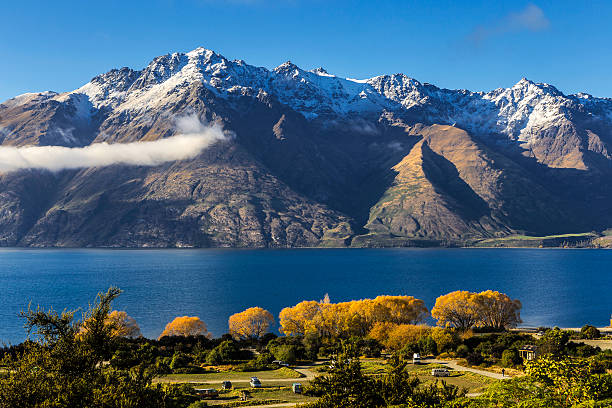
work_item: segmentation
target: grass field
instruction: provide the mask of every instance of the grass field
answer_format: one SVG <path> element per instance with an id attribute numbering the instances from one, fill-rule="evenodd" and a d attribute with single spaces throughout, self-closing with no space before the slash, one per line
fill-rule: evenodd
<path id="1" fill-rule="evenodd" d="M 475 242 L 472 246 L 481 247 L 493 247 L 497 246 L 516 247 L 558 246 L 567 243 L 571 244 L 594 239 L 598 237 L 598 235 L 590 232 L 584 233 L 577 233 L 542 236 L 512 235 L 504 237 L 486 239 Z"/>
<path id="2" fill-rule="evenodd" d="M 316 398 L 293 393 L 290 385 L 286 386 L 281 386 L 265 387 L 260 389 L 240 388 L 236 388 L 228 392 L 220 394 L 218 398 L 205 400 L 208 405 L 220 407 L 227 406 L 234 406 L 238 405 L 243 406 L 293 402 L 299 403 L 314 402 Z M 240 401 L 239 397 L 241 390 L 247 390 L 249 393 L 249 399 L 245 402 Z"/>
<path id="3" fill-rule="evenodd" d="M 170 374 L 157 378 L 154 382 L 182 382 L 195 383 L 199 382 L 204 383 L 212 381 L 221 382 L 226 380 L 233 381 L 241 381 L 248 382 L 251 377 L 258 377 L 263 381 L 266 379 L 272 379 L 276 380 L 296 378 L 303 378 L 302 374 L 296 371 L 286 367 L 275 370 L 247 372 L 238 372 L 234 371 L 214 373 L 194 374 Z"/>
<path id="4" fill-rule="evenodd" d="M 497 380 L 474 373 L 462 371 L 457 371 L 450 369 L 450 377 L 435 377 L 431 375 L 432 368 L 449 368 L 442 365 L 436 364 L 428 364 L 426 365 L 409 366 L 409 370 L 417 375 L 420 380 L 427 384 L 437 381 L 444 381 L 448 384 L 454 385 L 463 388 L 467 389 L 468 393 L 474 393 L 481 392 L 489 385 L 499 380 Z"/>

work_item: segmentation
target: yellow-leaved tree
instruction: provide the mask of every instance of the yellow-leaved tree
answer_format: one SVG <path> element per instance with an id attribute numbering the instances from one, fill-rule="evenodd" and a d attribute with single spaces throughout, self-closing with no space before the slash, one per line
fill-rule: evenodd
<path id="1" fill-rule="evenodd" d="M 320 306 L 319 302 L 313 301 L 303 301 L 292 307 L 289 307 L 282 309 L 279 315 L 280 329 L 281 333 L 289 336 L 294 335 L 304 335 L 310 333 L 317 333 L 318 331 L 315 325 L 315 319 L 320 312 Z"/>
<path id="2" fill-rule="evenodd" d="M 399 350 L 407 344 L 416 342 L 430 333 L 430 327 L 423 325 L 401 324 L 395 324 L 393 328 L 389 332 L 386 338 L 381 341 L 387 349 L 394 350 Z"/>
<path id="3" fill-rule="evenodd" d="M 140 328 L 135 319 L 131 317 L 124 311 L 119 311 L 115 310 L 110 312 L 104 320 L 104 324 L 109 327 L 111 336 L 116 337 L 136 338 L 141 336 Z M 79 335 L 82 335 L 90 331 L 91 319 L 85 319 L 81 325 L 79 331 Z"/>
<path id="4" fill-rule="evenodd" d="M 130 317 L 125 311 L 119 311 L 115 310 L 110 312 L 107 318 L 108 323 L 113 325 L 113 329 L 112 332 L 113 336 L 120 337 L 136 338 L 141 336 L 141 332 L 139 326 L 134 318 Z"/>
<path id="5" fill-rule="evenodd" d="M 520 301 L 516 299 L 512 299 L 506 294 L 490 290 L 478 293 L 475 297 L 475 301 L 478 308 L 479 320 L 478 325 L 499 329 L 515 327 L 521 322 L 520 313 L 522 306 Z"/>
<path id="6" fill-rule="evenodd" d="M 211 334 L 208 332 L 206 324 L 198 317 L 183 316 L 181 317 L 177 317 L 171 322 L 167 324 L 164 330 L 159 337 L 160 338 L 167 336 L 197 336 L 201 335 L 210 338 Z"/>
<path id="7" fill-rule="evenodd" d="M 479 320 L 479 307 L 476 301 L 476 294 L 468 291 L 455 291 L 439 297 L 438 297 L 431 312 L 433 318 L 437 320 L 438 325 L 444 327 L 454 327 L 462 331 L 468 330 L 475 325 Z"/>
<path id="8" fill-rule="evenodd" d="M 260 307 L 251 307 L 242 312 L 232 315 L 229 319 L 229 332 L 235 339 L 246 339 L 250 338 L 255 339 L 259 338 L 267 332 L 271 324 L 274 324 L 274 318 L 270 312 Z"/>
<path id="9" fill-rule="evenodd" d="M 294 306 L 283 309 L 279 315 L 281 330 L 285 335 L 303 335 L 311 333 L 326 337 L 332 337 L 357 335 L 362 336 L 370 332 L 376 323 L 415 324 L 424 321 L 427 311 L 423 301 L 410 296 L 379 296 L 374 299 L 366 299 L 337 303 L 331 303 L 328 298 L 322 302 L 310 301 L 304 301 Z"/>
<path id="10" fill-rule="evenodd" d="M 432 317 L 438 320 L 438 325 L 446 327 L 454 327 L 460 330 L 465 331 L 475 326 L 488 327 L 499 329 L 514 327 L 521 322 L 520 314 L 521 302 L 497 291 L 488 290 L 478 293 L 463 291 L 457 291 L 438 297 L 432 312 Z"/>

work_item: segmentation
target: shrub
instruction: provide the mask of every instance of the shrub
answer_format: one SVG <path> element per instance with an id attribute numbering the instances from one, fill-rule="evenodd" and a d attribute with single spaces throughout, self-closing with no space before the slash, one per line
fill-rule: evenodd
<path id="1" fill-rule="evenodd" d="M 595 327 L 590 325 L 586 325 L 582 327 L 581 332 L 581 337 L 585 339 L 596 339 L 602 336 L 601 335 L 600 331 Z"/>
<path id="2" fill-rule="evenodd" d="M 295 363 L 297 359 L 298 351 L 298 347 L 294 345 L 281 345 L 277 346 L 271 346 L 270 350 L 272 354 L 277 360 L 281 360 L 291 364 Z"/>
<path id="3" fill-rule="evenodd" d="M 206 358 L 206 362 L 211 365 L 217 365 L 229 362 L 235 359 L 240 355 L 240 351 L 237 347 L 235 342 L 231 340 L 225 340 L 212 350 L 208 354 Z"/>
<path id="4" fill-rule="evenodd" d="M 503 351 L 501 359 L 501 365 L 504 367 L 512 367 L 517 365 L 521 363 L 521 359 L 516 349 L 508 349 Z"/>
<path id="5" fill-rule="evenodd" d="M 549 354 L 553 355 L 558 356 L 562 355 L 565 349 L 569 339 L 569 333 L 560 329 L 556 327 L 555 328 L 547 331 L 545 333 L 537 342 L 538 349 L 540 354 Z"/>
<path id="6" fill-rule="evenodd" d="M 469 364 L 475 366 L 482 364 L 484 361 L 483 355 L 475 351 L 467 354 L 466 359 L 468 363 Z"/>
<path id="7" fill-rule="evenodd" d="M 456 331 L 437 327 L 432 328 L 431 335 L 437 346 L 438 353 L 446 351 L 452 350 L 459 341 Z"/>
<path id="8" fill-rule="evenodd" d="M 184 368 L 190 364 L 190 359 L 187 355 L 178 352 L 174 354 L 170 363 L 170 369 L 174 371 L 180 368 Z"/>
<path id="9" fill-rule="evenodd" d="M 421 354 L 425 356 L 430 355 L 437 355 L 437 347 L 436 343 L 432 338 L 431 336 L 427 336 L 419 339 L 418 343 L 419 351 Z"/>
<path id="10" fill-rule="evenodd" d="M 467 357 L 470 351 L 468 346 L 464 344 L 462 344 L 457 347 L 456 352 L 457 356 L 462 358 Z"/>

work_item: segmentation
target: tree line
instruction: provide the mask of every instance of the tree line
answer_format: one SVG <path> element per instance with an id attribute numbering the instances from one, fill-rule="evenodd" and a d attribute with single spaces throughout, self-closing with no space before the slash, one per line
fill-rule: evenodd
<path id="1" fill-rule="evenodd" d="M 515 327 L 521 322 L 520 313 L 522 306 L 520 301 L 498 291 L 488 290 L 478 293 L 458 290 L 438 297 L 430 314 L 423 300 L 410 296 L 379 296 L 373 299 L 364 299 L 345 302 L 332 303 L 327 296 L 321 301 L 303 301 L 293 306 L 282 309 L 279 315 L 279 331 L 286 336 L 302 336 L 313 334 L 322 337 L 337 337 L 360 336 L 383 337 L 394 330 L 401 330 L 401 326 L 423 324 L 430 315 L 437 321 L 437 326 L 465 331 L 475 327 L 483 327 L 499 330 Z M 236 339 L 256 339 L 266 333 L 275 322 L 273 315 L 268 311 L 260 307 L 252 307 L 230 317 L 228 323 L 229 333 Z M 176 318 L 166 326 L 160 337 L 179 335 L 199 335 L 210 336 L 206 324 L 198 317 L 181 316 Z"/>

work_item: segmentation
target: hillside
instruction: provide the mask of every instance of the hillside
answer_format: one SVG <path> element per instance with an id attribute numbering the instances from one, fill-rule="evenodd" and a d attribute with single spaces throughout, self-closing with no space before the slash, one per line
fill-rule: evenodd
<path id="1" fill-rule="evenodd" d="M 612 225 L 612 101 L 583 94 L 565 95 L 551 85 L 521 79 L 514 87 L 486 92 L 441 89 L 398 73 L 361 80 L 339 78 L 320 68 L 308 72 L 288 62 L 272 70 L 228 60 L 211 50 L 199 49 L 157 57 L 141 71 L 123 67 L 100 75 L 74 91 L 65 93 L 46 92 L 21 95 L 0 104 L 0 147 L 21 154 L 26 146 L 86 147 L 100 143 L 119 144 L 160 140 L 184 132 L 184 118 L 203 124 L 221 126 L 226 136 L 192 158 L 152 166 L 119 164 L 52 171 L 25 165 L 0 172 L 0 246 L 73 247 L 247 247 L 469 245 L 520 235 L 541 237 L 604 230 Z"/>

